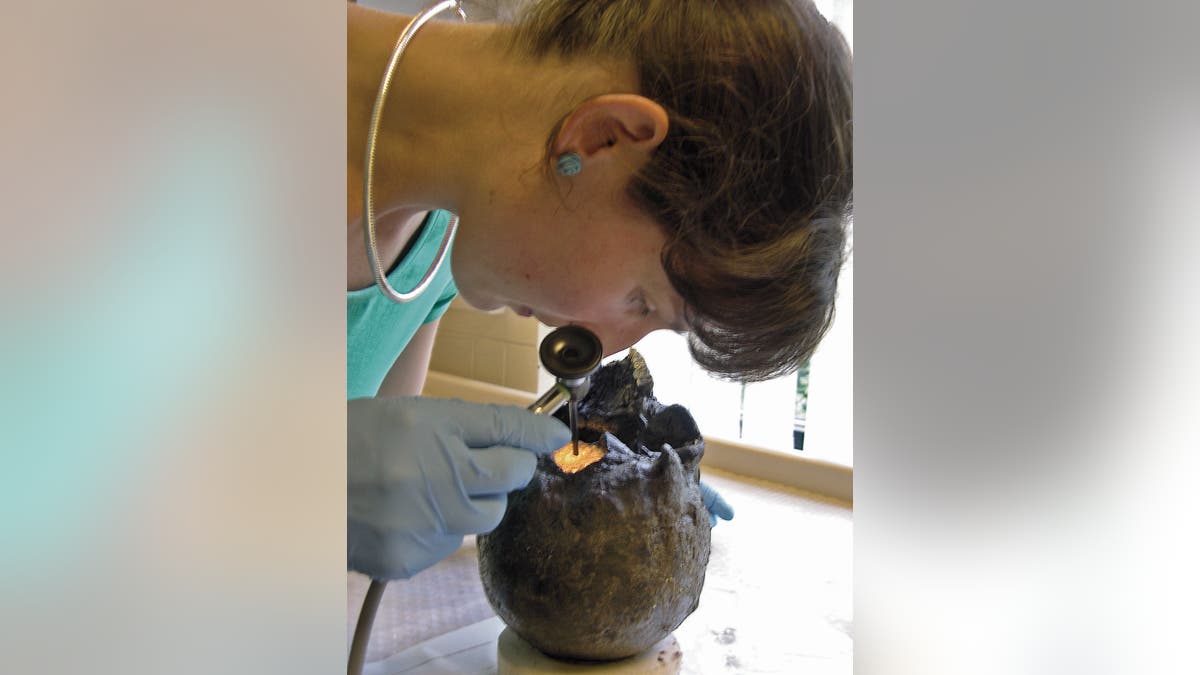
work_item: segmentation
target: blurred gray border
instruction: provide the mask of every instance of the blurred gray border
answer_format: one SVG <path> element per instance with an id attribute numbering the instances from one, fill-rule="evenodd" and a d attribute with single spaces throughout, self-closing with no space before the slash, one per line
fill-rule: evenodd
<path id="1" fill-rule="evenodd" d="M 1178 558 L 1177 539 L 1144 540 L 1156 525 L 1195 532 L 1195 511 L 1180 503 L 1189 492 L 1143 482 L 1146 475 L 1168 477 L 1194 467 L 1196 394 L 1178 373 L 1196 373 L 1197 254 L 1200 130 L 1198 11 L 1192 3 L 999 2 L 856 2 L 855 472 L 857 673 L 1166 672 L 1129 666 L 1165 649 L 1160 632 L 1196 629 L 1194 616 L 1175 623 L 1160 612 L 1134 613 L 1127 598 L 1152 598 L 1138 589 L 1158 576 L 1134 574 Z M 1191 596 L 1149 601 L 1195 603 L 1196 583 L 1160 584 Z M 1171 672 L 1195 672 L 1195 654 L 1172 654 Z"/>

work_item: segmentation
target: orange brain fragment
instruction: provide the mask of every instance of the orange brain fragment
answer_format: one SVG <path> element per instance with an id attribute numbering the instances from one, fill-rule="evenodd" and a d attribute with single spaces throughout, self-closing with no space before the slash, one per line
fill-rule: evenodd
<path id="1" fill-rule="evenodd" d="M 564 473 L 573 474 L 583 469 L 604 457 L 605 451 L 596 445 L 580 442 L 578 455 L 574 454 L 574 445 L 569 443 L 553 453 L 553 458 L 556 464 Z"/>

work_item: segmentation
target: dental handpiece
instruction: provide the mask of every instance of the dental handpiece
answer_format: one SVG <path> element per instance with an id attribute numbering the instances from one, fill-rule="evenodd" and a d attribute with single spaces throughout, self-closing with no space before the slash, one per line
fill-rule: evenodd
<path id="1" fill-rule="evenodd" d="M 556 379 L 555 384 L 527 408 L 538 414 L 553 414 L 565 400 L 568 404 L 569 422 L 572 435 L 573 454 L 578 456 L 578 404 L 590 389 L 590 377 L 599 364 L 603 351 L 599 338 L 589 330 L 580 326 L 569 325 L 555 329 L 542 340 L 539 349 L 539 356 L 542 364 Z"/>

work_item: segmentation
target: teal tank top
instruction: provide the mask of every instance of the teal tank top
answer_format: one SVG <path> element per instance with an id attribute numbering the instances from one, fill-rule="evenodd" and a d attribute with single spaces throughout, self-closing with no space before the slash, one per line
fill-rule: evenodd
<path id="1" fill-rule="evenodd" d="M 408 303 L 400 304 L 389 299 L 374 285 L 347 293 L 347 399 L 375 396 L 384 378 L 399 355 L 422 325 L 437 320 L 442 316 L 457 293 L 452 277 L 451 266 L 447 258 L 425 293 Z M 389 284 L 399 291 L 407 291 L 416 285 L 435 258 L 451 217 L 449 211 L 435 210 L 427 216 L 414 242 L 402 261 L 388 275 Z"/>

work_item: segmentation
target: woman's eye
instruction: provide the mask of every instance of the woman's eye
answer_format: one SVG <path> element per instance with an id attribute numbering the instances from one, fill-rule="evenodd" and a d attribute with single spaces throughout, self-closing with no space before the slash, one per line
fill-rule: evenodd
<path id="1" fill-rule="evenodd" d="M 647 301 L 643 292 L 639 290 L 629 297 L 629 301 L 633 304 L 633 308 L 638 314 L 642 318 L 648 317 L 653 311 Z"/>
<path id="2" fill-rule="evenodd" d="M 638 305 L 637 306 L 640 316 L 644 318 L 649 316 L 652 312 L 652 310 L 645 299 L 644 295 L 639 294 L 637 301 Z"/>

